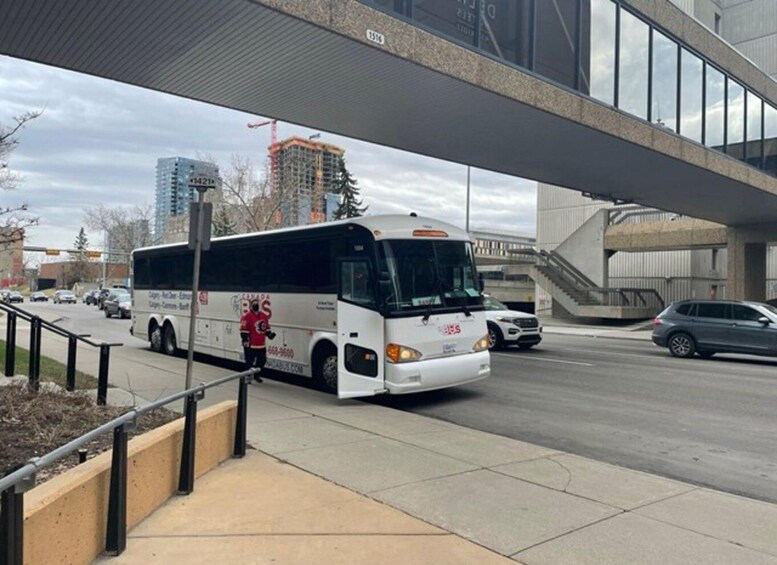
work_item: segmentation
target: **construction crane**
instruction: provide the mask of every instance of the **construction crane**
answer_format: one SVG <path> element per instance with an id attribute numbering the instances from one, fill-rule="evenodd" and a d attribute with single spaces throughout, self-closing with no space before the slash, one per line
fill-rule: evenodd
<path id="1" fill-rule="evenodd" d="M 248 123 L 247 127 L 251 129 L 256 129 L 267 125 L 271 125 L 270 163 L 270 186 L 271 192 L 274 192 L 277 172 L 277 149 L 276 145 L 277 141 L 277 119 L 272 119 L 266 121 L 254 123 Z"/>

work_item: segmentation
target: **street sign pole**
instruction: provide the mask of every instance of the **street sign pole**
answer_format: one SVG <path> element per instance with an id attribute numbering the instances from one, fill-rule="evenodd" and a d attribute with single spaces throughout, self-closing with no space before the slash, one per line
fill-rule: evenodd
<path id="1" fill-rule="evenodd" d="M 216 180 L 210 177 L 199 176 L 190 178 L 189 185 L 198 191 L 198 199 L 195 211 L 193 206 L 189 216 L 196 215 L 195 222 L 190 221 L 190 228 L 189 247 L 194 249 L 193 281 L 190 305 L 190 319 L 188 339 L 187 361 L 185 379 L 185 391 L 191 388 L 194 349 L 196 330 L 196 319 L 199 300 L 199 280 L 201 257 L 203 242 L 206 238 L 209 244 L 210 222 L 206 222 L 205 205 L 205 194 L 208 189 L 216 187 Z"/>

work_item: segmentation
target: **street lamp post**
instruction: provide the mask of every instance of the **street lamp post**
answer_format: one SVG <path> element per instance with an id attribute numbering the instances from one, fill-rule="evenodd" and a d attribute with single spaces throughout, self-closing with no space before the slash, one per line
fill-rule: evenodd
<path id="1" fill-rule="evenodd" d="M 217 180 L 211 177 L 201 175 L 190 177 L 189 186 L 195 188 L 198 193 L 198 200 L 196 204 L 192 203 L 190 207 L 189 248 L 194 250 L 193 280 L 190 304 L 190 319 L 188 339 L 187 361 L 185 379 L 185 390 L 191 389 L 195 335 L 196 331 L 196 319 L 199 300 L 199 278 L 202 249 L 207 250 L 210 246 L 210 220 L 212 207 L 211 203 L 205 203 L 205 194 L 209 188 L 216 188 Z"/>
<path id="2" fill-rule="evenodd" d="M 470 186 L 471 170 L 471 166 L 467 164 L 467 178 L 466 201 L 466 214 L 465 229 L 469 234 L 470 222 Z"/>

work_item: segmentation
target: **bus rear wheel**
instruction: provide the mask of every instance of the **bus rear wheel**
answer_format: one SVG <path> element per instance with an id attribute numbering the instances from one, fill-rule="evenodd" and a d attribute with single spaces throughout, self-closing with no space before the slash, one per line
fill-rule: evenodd
<path id="1" fill-rule="evenodd" d="M 172 325 L 166 324 L 163 331 L 163 350 L 167 355 L 174 356 L 177 351 L 177 343 L 174 329 L 173 329 Z"/>
<path id="2" fill-rule="evenodd" d="M 162 345 L 163 338 L 162 337 L 162 331 L 159 325 L 155 321 L 150 329 L 149 336 L 149 341 L 151 350 L 157 353 L 161 353 L 163 348 Z"/>

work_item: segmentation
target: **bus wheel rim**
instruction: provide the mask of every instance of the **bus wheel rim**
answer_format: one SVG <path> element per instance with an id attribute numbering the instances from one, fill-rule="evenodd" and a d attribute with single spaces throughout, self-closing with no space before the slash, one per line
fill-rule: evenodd
<path id="1" fill-rule="evenodd" d="M 337 387 L 337 357 L 334 355 L 329 355 L 324 361 L 322 368 L 322 376 L 325 383 L 329 388 L 336 389 Z"/>

